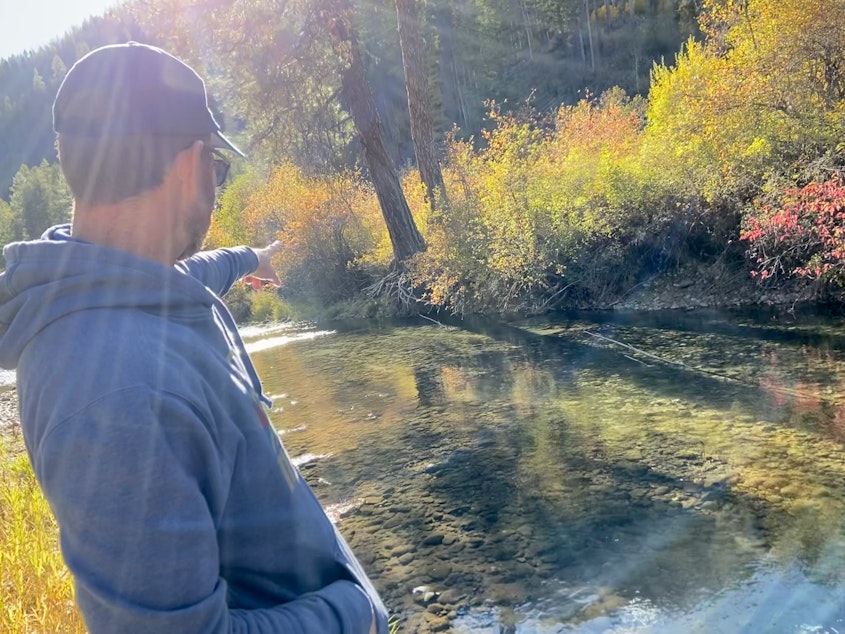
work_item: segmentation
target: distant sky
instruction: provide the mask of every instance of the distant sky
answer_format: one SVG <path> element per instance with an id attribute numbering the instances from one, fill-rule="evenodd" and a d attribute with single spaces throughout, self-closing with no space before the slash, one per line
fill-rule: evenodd
<path id="1" fill-rule="evenodd" d="M 36 49 L 61 36 L 72 27 L 80 25 L 89 16 L 102 14 L 107 8 L 120 4 L 120 0 L 8 0 L 4 2 L 3 15 L 0 19 L 0 60 L 29 49 Z"/>

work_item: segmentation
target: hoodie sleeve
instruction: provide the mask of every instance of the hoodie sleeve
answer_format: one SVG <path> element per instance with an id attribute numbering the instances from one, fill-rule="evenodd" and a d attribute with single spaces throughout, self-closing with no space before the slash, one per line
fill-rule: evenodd
<path id="1" fill-rule="evenodd" d="M 373 618 L 373 605 L 363 589 L 351 581 L 341 580 L 276 607 L 252 610 L 229 610 L 227 603 L 227 583 L 221 578 L 215 519 L 228 494 L 228 475 L 216 443 L 191 405 L 174 395 L 157 399 L 147 388 L 134 388 L 105 396 L 49 430 L 35 448 L 32 463 L 61 528 L 61 546 L 65 560 L 75 579 L 77 601 L 91 634 L 119 632 L 126 634 L 155 632 L 159 634 L 277 634 L 282 633 L 367 634 Z M 379 615 L 379 631 L 387 625 Z"/>
<path id="2" fill-rule="evenodd" d="M 214 292 L 218 297 L 222 297 L 236 281 L 256 270 L 258 263 L 258 258 L 253 249 L 245 246 L 230 248 L 223 248 L 210 251 L 201 252 L 176 264 L 176 268 L 197 279 L 203 284 Z"/>

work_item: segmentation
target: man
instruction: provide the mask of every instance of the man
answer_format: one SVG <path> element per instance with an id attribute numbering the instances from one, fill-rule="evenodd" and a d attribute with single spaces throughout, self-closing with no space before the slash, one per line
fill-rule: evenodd
<path id="1" fill-rule="evenodd" d="M 204 83 L 190 67 L 159 49 L 135 43 L 96 49 L 73 65 L 58 91 L 53 110 L 61 166 L 74 198 L 73 224 L 49 229 L 41 239 L 6 246 L 7 271 L 0 276 L 0 366 L 16 369 L 24 440 L 36 474 L 60 525 L 62 554 L 75 579 L 77 600 L 90 633 L 386 633 L 386 612 L 374 588 L 285 453 L 265 414 L 266 398 L 230 314 L 219 299 L 238 278 L 251 274 L 278 282 L 269 258 L 281 247 L 224 249 L 195 255 L 209 226 L 216 188 L 225 180 L 228 164 L 220 150 L 241 153 L 223 136 L 208 107 Z"/>

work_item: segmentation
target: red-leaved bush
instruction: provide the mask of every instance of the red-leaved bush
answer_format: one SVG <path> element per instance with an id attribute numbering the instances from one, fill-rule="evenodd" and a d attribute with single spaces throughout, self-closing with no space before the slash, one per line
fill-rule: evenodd
<path id="1" fill-rule="evenodd" d="M 841 285 L 845 284 L 845 188 L 839 175 L 825 182 L 813 182 L 801 188 L 784 189 L 776 205 L 762 205 L 745 217 L 740 238 L 749 243 L 748 253 L 757 266 L 752 275 L 761 279 L 774 278 L 780 275 L 797 275 L 834 282 Z"/>

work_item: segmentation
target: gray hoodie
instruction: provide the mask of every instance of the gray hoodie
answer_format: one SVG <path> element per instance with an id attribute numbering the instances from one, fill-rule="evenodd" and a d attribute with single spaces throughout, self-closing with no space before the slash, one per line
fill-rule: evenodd
<path id="1" fill-rule="evenodd" d="M 38 479 L 60 524 L 62 552 L 76 583 L 76 598 L 91 633 L 367 633 L 375 610 L 380 634 L 387 632 L 386 611 L 369 580 L 288 457 L 267 419 L 260 383 L 232 319 L 218 297 L 258 265 L 255 253 L 246 247 L 202 253 L 171 268 L 115 249 L 71 239 L 67 225 L 51 229 L 40 240 L 8 245 L 4 250 L 8 270 L 0 276 L 0 367 L 16 368 L 24 440 Z"/>

